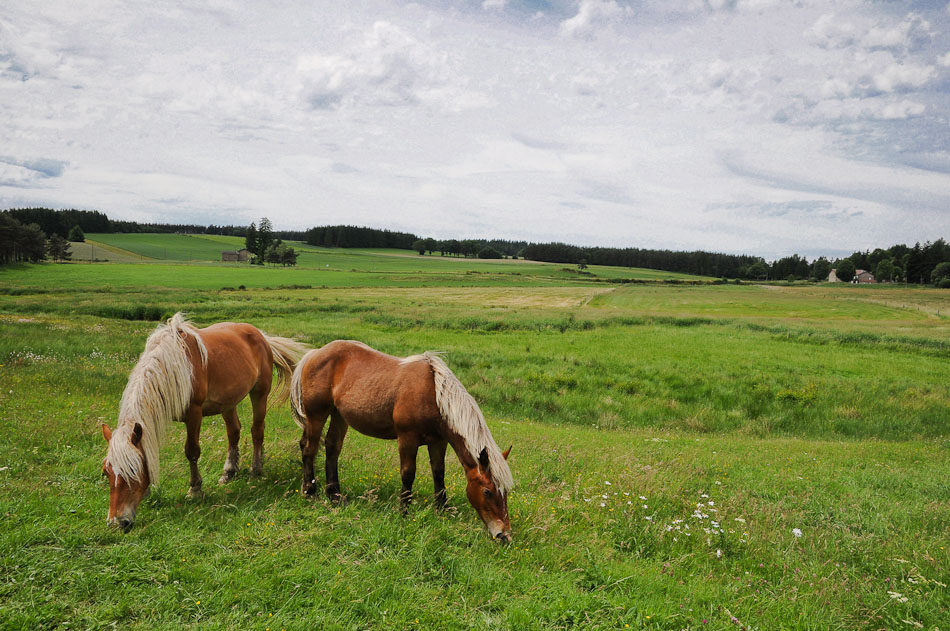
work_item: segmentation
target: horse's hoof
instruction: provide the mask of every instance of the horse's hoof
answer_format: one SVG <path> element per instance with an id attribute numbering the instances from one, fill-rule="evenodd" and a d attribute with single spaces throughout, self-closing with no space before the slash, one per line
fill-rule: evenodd
<path id="1" fill-rule="evenodd" d="M 192 500 L 201 499 L 204 497 L 204 493 L 200 487 L 198 488 L 190 488 L 186 494 L 186 498 Z"/>
<path id="2" fill-rule="evenodd" d="M 237 471 L 225 471 L 218 480 L 219 484 L 225 484 L 233 480 L 236 475 Z"/>
<path id="3" fill-rule="evenodd" d="M 317 490 L 315 485 L 302 485 L 301 490 L 302 495 L 309 498 L 315 495 Z"/>
<path id="4" fill-rule="evenodd" d="M 259 468 L 251 468 L 249 472 L 250 477 L 254 477 L 254 478 L 262 476 L 263 474 L 262 468 L 258 467 Z"/>

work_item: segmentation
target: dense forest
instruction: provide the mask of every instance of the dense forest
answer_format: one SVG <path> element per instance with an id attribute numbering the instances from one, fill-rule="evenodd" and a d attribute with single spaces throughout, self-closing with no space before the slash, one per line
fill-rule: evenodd
<path id="1" fill-rule="evenodd" d="M 73 209 L 59 210 L 44 208 L 20 208 L 1 211 L 24 224 L 37 224 L 46 235 L 57 234 L 65 238 L 72 227 L 78 225 L 84 233 L 158 233 L 209 234 L 245 237 L 247 226 L 151 223 L 145 223 L 109 219 L 105 214 L 99 211 L 77 210 Z M 280 239 L 304 241 L 306 232 L 302 231 L 275 231 L 274 235 Z"/>
<path id="2" fill-rule="evenodd" d="M 826 280 L 832 268 L 841 280 L 848 282 L 861 270 L 869 271 L 880 281 L 950 284 L 950 245 L 943 239 L 912 246 L 902 244 L 860 252 L 835 260 L 820 257 L 810 262 L 797 254 L 778 259 L 770 263 L 761 257 L 700 251 L 681 251 L 628 248 L 583 247 L 562 243 L 533 243 L 496 239 L 433 239 L 402 232 L 346 225 L 314 227 L 306 231 L 272 231 L 270 221 L 263 217 L 261 226 L 226 226 L 187 224 L 158 224 L 111 220 L 103 212 L 70 209 L 24 208 L 0 211 L 0 263 L 43 260 L 47 256 L 60 259 L 66 239 L 74 240 L 70 234 L 124 232 L 215 234 L 245 237 L 248 249 L 256 254 L 258 260 L 292 265 L 297 260 L 293 249 L 282 243 L 283 239 L 301 241 L 320 247 L 362 248 L 386 248 L 414 250 L 421 254 L 486 258 L 519 257 L 538 261 L 584 265 L 589 264 L 645 268 L 705 276 L 759 280 Z"/>
<path id="3" fill-rule="evenodd" d="M 703 252 L 680 252 L 665 250 L 645 250 L 634 248 L 583 248 L 561 243 L 531 244 L 524 251 L 524 257 L 533 260 L 564 263 L 608 265 L 645 268 L 709 276 L 766 280 L 827 280 L 831 270 L 840 268 L 837 277 L 848 283 L 859 270 L 869 271 L 880 281 L 901 281 L 913 283 L 933 283 L 933 273 L 941 263 L 950 261 L 950 245 L 942 238 L 922 245 L 918 243 L 911 247 L 901 244 L 853 254 L 833 261 L 820 257 L 811 262 L 797 254 L 768 263 L 761 257 Z"/>
<path id="4" fill-rule="evenodd" d="M 418 237 L 412 234 L 362 227 L 343 225 L 310 228 L 305 234 L 303 240 L 310 245 L 321 247 L 364 248 L 379 248 L 412 249 L 412 244 Z"/>

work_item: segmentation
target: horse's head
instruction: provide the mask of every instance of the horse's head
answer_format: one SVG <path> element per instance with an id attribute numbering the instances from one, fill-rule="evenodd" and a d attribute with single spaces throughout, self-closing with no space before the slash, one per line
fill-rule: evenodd
<path id="1" fill-rule="evenodd" d="M 493 539 L 506 543 L 512 540 L 511 528 L 508 514 L 507 493 L 502 492 L 497 488 L 490 470 L 488 451 L 484 449 L 479 453 L 478 466 L 473 467 L 466 472 L 467 482 L 466 494 L 470 502 L 483 521 Z M 510 448 L 502 454 L 507 460 Z"/>
<path id="2" fill-rule="evenodd" d="M 108 456 L 103 463 L 103 475 L 109 480 L 110 494 L 107 524 L 113 527 L 119 527 L 126 533 L 132 528 L 137 507 L 148 492 L 150 481 L 148 470 L 145 460 L 145 455 L 141 448 L 142 426 L 136 423 L 127 437 L 129 443 L 128 448 L 138 453 L 138 460 L 141 464 L 137 476 L 117 475 Z M 104 424 L 101 429 L 106 442 L 110 443 L 113 437 L 112 431 Z M 124 440 L 117 436 L 115 440 Z"/>

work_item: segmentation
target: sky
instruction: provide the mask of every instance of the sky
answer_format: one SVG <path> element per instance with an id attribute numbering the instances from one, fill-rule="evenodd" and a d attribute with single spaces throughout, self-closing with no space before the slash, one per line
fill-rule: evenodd
<path id="1" fill-rule="evenodd" d="M 817 0 L 503 0 L 395 2 L 172 0 L 153 3 L 4 0 L 0 5 L 0 208 L 35 206 L 102 210 L 112 218 L 149 222 L 245 225 L 267 215 L 278 230 L 347 223 L 441 238 L 488 238 L 753 254 L 772 259 L 794 253 L 813 258 L 950 236 L 950 2 Z"/>

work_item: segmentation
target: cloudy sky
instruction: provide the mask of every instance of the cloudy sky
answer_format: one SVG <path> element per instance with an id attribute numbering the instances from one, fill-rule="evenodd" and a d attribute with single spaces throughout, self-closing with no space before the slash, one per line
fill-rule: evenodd
<path id="1" fill-rule="evenodd" d="M 245 224 L 266 214 L 281 230 L 342 223 L 381 227 L 441 238 L 494 237 L 600 245 L 754 253 L 771 258 L 796 252 L 811 257 L 950 236 L 950 2 L 783 0 L 483 0 L 468 2 L 295 2 L 167 1 L 152 3 L 11 0 L 0 4 L 0 208 L 34 205 L 99 209 L 116 218 L 145 221 Z"/>

